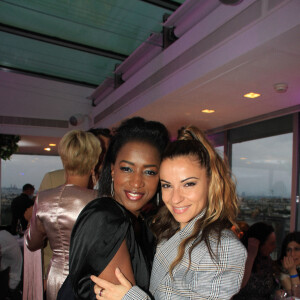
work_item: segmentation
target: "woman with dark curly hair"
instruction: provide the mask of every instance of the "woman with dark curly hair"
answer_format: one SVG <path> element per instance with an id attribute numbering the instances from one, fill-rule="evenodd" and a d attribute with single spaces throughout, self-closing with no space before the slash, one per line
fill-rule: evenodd
<path id="1" fill-rule="evenodd" d="M 282 243 L 281 255 L 277 262 L 281 265 L 280 282 L 283 288 L 287 293 L 291 295 L 292 287 L 294 285 L 299 285 L 300 283 L 299 277 L 300 273 L 300 232 L 292 232 L 287 234 Z"/>
<path id="2" fill-rule="evenodd" d="M 238 295 L 233 298 L 235 300 L 268 300 L 274 293 L 277 286 L 274 275 L 276 270 L 276 266 L 270 255 L 276 247 L 276 238 L 273 226 L 262 222 L 258 222 L 250 226 L 248 230 L 241 240 L 248 250 L 248 255 L 246 265 L 245 274 L 243 279 L 242 288 Z"/>
<path id="3" fill-rule="evenodd" d="M 99 193 L 101 197 L 88 204 L 83 210 L 79 216 L 72 232 L 70 250 L 70 274 L 59 294 L 58 299 L 94 299 L 93 283 L 90 279 L 91 274 L 116 283 L 118 283 L 113 270 L 118 266 L 129 280 L 147 290 L 149 285 L 154 249 L 153 237 L 140 215 L 142 208 L 157 194 L 161 156 L 169 140 L 167 130 L 164 125 L 158 122 L 149 121 L 136 117 L 125 121 L 117 128 L 108 148 L 99 182 Z"/>

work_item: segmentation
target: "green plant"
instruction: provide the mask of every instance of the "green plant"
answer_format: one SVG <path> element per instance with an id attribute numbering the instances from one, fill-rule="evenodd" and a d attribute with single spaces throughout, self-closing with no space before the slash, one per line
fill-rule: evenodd
<path id="1" fill-rule="evenodd" d="M 10 159 L 11 155 L 17 152 L 18 148 L 18 144 L 17 144 L 20 140 L 20 136 L 16 135 L 14 135 L 0 134 L 0 158 L 4 160 Z"/>

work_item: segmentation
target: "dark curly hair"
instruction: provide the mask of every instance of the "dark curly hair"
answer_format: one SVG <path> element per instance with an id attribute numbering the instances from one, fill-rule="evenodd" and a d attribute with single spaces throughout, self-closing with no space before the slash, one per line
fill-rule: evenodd
<path id="1" fill-rule="evenodd" d="M 279 264 L 287 254 L 287 252 L 286 254 L 288 244 L 293 241 L 299 244 L 300 244 L 300 232 L 298 231 L 294 231 L 296 232 L 291 232 L 287 234 L 282 243 L 281 252 L 280 256 L 278 260 Z"/>
<path id="2" fill-rule="evenodd" d="M 241 240 L 247 249 L 248 245 L 248 239 L 251 238 L 255 238 L 259 240 L 260 244 L 260 246 L 263 246 L 271 233 L 275 231 L 274 230 L 273 226 L 263 222 L 257 222 L 250 226 L 247 232 Z"/>
<path id="3" fill-rule="evenodd" d="M 154 121 L 147 121 L 140 117 L 133 117 L 122 122 L 120 126 L 114 130 L 114 135 L 111 139 L 104 162 L 103 168 L 100 176 L 99 183 L 99 196 L 109 196 L 111 192 L 111 164 L 115 163 L 117 156 L 122 147 L 129 142 L 137 141 L 147 143 L 156 148 L 161 156 L 163 152 L 169 141 L 169 136 L 168 132 L 166 128 L 162 123 Z"/>

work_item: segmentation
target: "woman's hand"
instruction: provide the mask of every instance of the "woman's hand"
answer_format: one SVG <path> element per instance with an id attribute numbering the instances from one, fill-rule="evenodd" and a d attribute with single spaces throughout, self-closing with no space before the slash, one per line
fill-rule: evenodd
<path id="1" fill-rule="evenodd" d="M 98 277 L 92 275 L 91 280 L 95 283 L 94 290 L 96 297 L 96 299 L 101 300 L 107 299 L 108 300 L 121 300 L 130 289 L 132 285 L 125 277 L 119 269 L 120 268 L 116 268 L 115 273 L 116 276 L 120 283 L 120 285 L 116 285 Z"/>
<path id="2" fill-rule="evenodd" d="M 291 257 L 293 256 L 285 256 L 283 259 L 283 267 L 287 270 L 290 275 L 294 275 L 297 274 L 296 264 L 295 263 L 293 258 Z"/>

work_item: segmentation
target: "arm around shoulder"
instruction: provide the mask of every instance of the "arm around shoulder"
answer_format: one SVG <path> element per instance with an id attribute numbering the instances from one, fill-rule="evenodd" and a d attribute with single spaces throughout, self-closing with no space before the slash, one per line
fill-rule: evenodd
<path id="1" fill-rule="evenodd" d="M 111 260 L 106 267 L 99 275 L 99 277 L 112 283 L 116 284 L 120 283 L 119 282 L 115 275 L 115 269 L 119 267 L 120 270 L 133 286 L 135 284 L 135 280 L 133 272 L 132 267 L 130 256 L 128 249 L 126 245 L 126 241 L 124 240 L 115 255 Z"/>
<path id="2" fill-rule="evenodd" d="M 90 276 L 93 275 L 97 276 L 102 275 L 104 279 L 115 281 L 110 272 L 111 268 L 116 267 L 120 263 L 126 272 L 127 277 L 127 270 L 132 271 L 130 263 L 130 259 L 121 260 L 118 258 L 128 250 L 124 241 L 129 227 L 129 221 L 127 221 L 122 212 L 114 203 L 111 203 L 112 199 L 105 198 L 102 198 L 91 201 L 81 212 L 73 228 L 71 238 L 69 262 L 70 277 L 75 294 L 80 298 L 83 294 L 87 294 L 91 292 L 90 287 Z"/>

